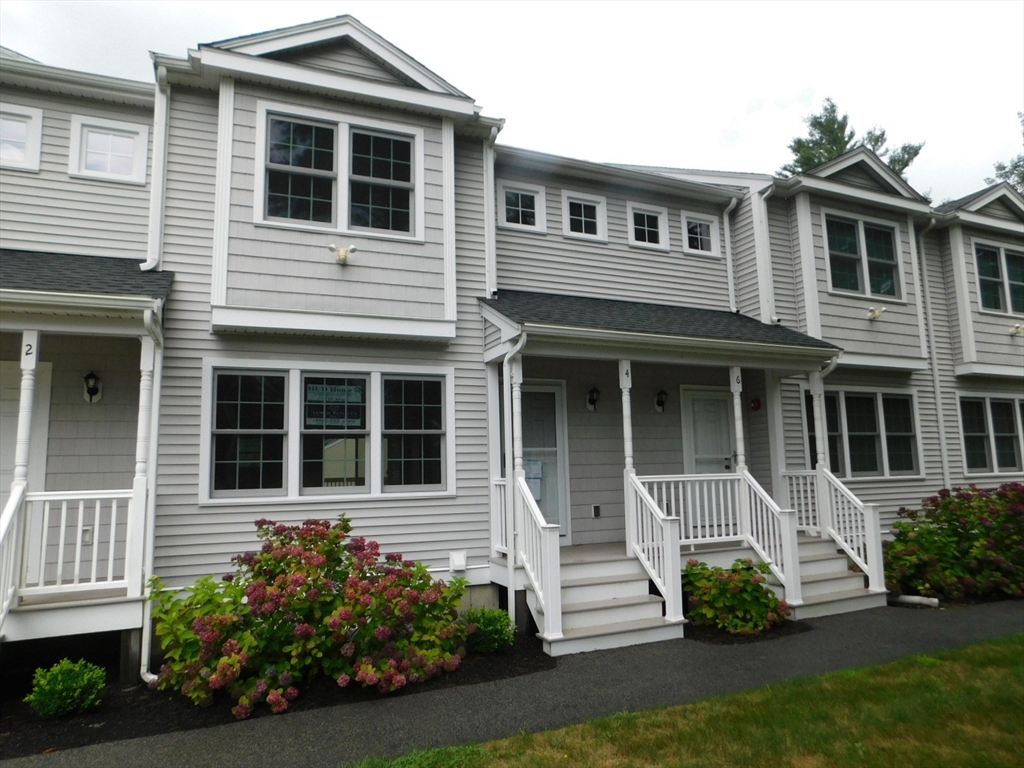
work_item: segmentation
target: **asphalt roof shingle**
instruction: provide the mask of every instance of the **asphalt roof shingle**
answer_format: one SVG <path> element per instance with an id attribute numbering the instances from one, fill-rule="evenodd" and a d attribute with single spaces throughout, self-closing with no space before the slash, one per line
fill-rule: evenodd
<path id="1" fill-rule="evenodd" d="M 140 271 L 141 261 L 121 258 L 47 253 L 6 249 L 0 249 L 0 288 L 9 289 L 94 294 L 147 296 L 167 300 L 175 273 L 166 271 Z"/>
<path id="2" fill-rule="evenodd" d="M 576 296 L 500 290 L 495 297 L 480 300 L 515 323 L 537 323 L 579 328 L 589 328 L 657 335 L 662 335 L 797 347 L 816 348 L 833 352 L 840 349 L 834 345 L 780 325 L 769 325 L 744 315 L 727 311 L 694 308 L 685 306 L 653 304 Z"/>

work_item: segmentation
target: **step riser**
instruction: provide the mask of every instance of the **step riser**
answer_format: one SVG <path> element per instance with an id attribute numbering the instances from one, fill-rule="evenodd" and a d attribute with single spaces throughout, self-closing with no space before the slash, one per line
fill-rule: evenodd
<path id="1" fill-rule="evenodd" d="M 549 655 L 556 657 L 597 650 L 611 649 L 681 638 L 683 637 L 683 624 L 675 624 L 661 627 L 583 638 L 551 642 L 544 640 L 544 651 Z"/>
<path id="2" fill-rule="evenodd" d="M 759 563 L 759 558 L 750 548 L 739 548 L 731 551 L 721 551 L 704 553 L 698 552 L 691 553 L 684 550 L 681 553 L 681 566 L 685 567 L 689 559 L 696 559 L 710 567 L 730 568 L 735 560 L 748 558 Z"/>
<path id="3" fill-rule="evenodd" d="M 562 604 L 590 602 L 626 597 L 636 597 L 645 595 L 649 593 L 647 580 L 631 580 L 621 582 L 574 586 L 563 586 L 561 592 Z"/>
<path id="4" fill-rule="evenodd" d="M 822 596 L 838 592 L 865 588 L 865 581 L 863 575 L 851 574 L 827 580 L 807 583 L 802 583 L 801 587 L 802 597 Z"/>
<path id="5" fill-rule="evenodd" d="M 831 539 L 827 540 L 822 540 L 812 539 L 810 540 L 800 540 L 798 543 L 798 554 L 802 557 L 807 557 L 819 555 L 836 555 L 838 547 Z"/>
<path id="6" fill-rule="evenodd" d="M 801 561 L 800 566 L 800 574 L 804 577 L 845 571 L 849 569 L 848 563 L 845 557 L 841 556 L 837 556 L 824 560 L 815 560 L 808 562 Z"/>
<path id="7" fill-rule="evenodd" d="M 662 602 L 653 601 L 649 603 L 629 605 L 576 612 L 563 612 L 562 621 L 564 630 L 588 627 L 598 627 L 618 623 L 662 617 Z"/>
<path id="8" fill-rule="evenodd" d="M 886 607 L 886 594 L 873 594 L 854 598 L 794 607 L 791 618 L 795 620 L 801 620 L 845 613 L 849 613 L 881 607 Z"/>
<path id="9" fill-rule="evenodd" d="M 643 573 L 643 568 L 637 560 L 624 560 L 605 561 L 584 563 L 561 563 L 560 568 L 560 573 L 563 581 L 567 580 L 598 577 L 639 575 Z"/>

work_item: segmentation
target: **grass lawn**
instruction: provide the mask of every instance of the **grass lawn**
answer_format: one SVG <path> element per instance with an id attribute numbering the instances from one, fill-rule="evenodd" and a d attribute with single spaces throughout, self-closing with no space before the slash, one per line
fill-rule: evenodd
<path id="1" fill-rule="evenodd" d="M 360 768 L 515 768 L 558 766 L 597 768 L 661 768 L 675 766 L 784 766 L 794 768 L 873 767 L 939 767 L 1018 768 L 1024 764 L 1024 638 L 1021 634 L 956 650 L 916 656 L 885 665 L 843 671 L 665 709 L 615 715 L 576 726 L 477 745 L 417 752 L 395 760 L 373 759 L 358 764 Z"/>

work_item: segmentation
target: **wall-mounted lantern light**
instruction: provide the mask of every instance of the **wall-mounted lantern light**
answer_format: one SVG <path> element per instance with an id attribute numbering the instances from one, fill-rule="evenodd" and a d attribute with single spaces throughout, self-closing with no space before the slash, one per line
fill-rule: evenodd
<path id="1" fill-rule="evenodd" d="M 656 412 L 663 412 L 668 399 L 668 393 L 662 389 L 656 393 L 655 397 L 654 406 Z"/>
<path id="2" fill-rule="evenodd" d="M 587 400 L 587 409 L 591 411 L 595 411 L 601 392 L 595 385 L 588 393 Z"/>
<path id="3" fill-rule="evenodd" d="M 91 371 L 83 377 L 84 383 L 84 389 L 83 396 L 86 402 L 91 403 L 97 403 L 102 397 L 103 382 L 95 372 Z"/>

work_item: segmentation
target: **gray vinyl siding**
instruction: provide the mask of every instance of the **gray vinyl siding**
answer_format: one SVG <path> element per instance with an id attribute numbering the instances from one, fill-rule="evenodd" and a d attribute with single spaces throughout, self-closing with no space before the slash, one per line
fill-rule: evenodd
<path id="1" fill-rule="evenodd" d="M 950 341 L 952 360 L 959 363 L 964 361 L 964 352 L 958 308 L 960 300 L 957 293 L 955 272 L 961 267 L 954 263 L 950 239 L 951 230 L 946 229 L 937 235 L 941 260 L 940 267 L 943 279 L 941 295 L 945 298 L 945 313 L 950 333 Z"/>
<path id="2" fill-rule="evenodd" d="M 771 443 L 769 436 L 767 397 L 767 384 L 764 370 L 750 370 L 744 369 L 742 373 L 742 392 L 741 403 L 744 425 L 746 456 L 747 467 L 751 474 L 769 494 L 774 494 L 771 474 Z M 753 410 L 751 403 L 756 399 L 760 402 L 759 410 Z"/>
<path id="3" fill-rule="evenodd" d="M 483 323 L 483 348 L 485 352 L 489 350 L 501 343 L 501 333 L 499 328 L 486 320 Z"/>
<path id="4" fill-rule="evenodd" d="M 740 201 L 731 215 L 732 250 L 734 267 L 735 292 L 737 307 L 741 313 L 756 318 L 760 318 L 760 307 L 755 234 L 753 209 L 754 197 L 748 193 Z"/>
<path id="5" fill-rule="evenodd" d="M 993 237 L 979 230 L 965 227 L 962 231 L 964 243 L 963 247 L 966 258 L 967 283 L 970 296 L 971 322 L 978 362 L 984 364 L 1015 365 L 1024 371 L 1024 347 L 1019 336 L 1011 336 L 1008 332 L 1008 327 L 1022 320 L 1022 314 L 989 310 L 982 310 L 979 293 L 975 245 L 982 244 L 1010 245 L 1019 249 L 1024 247 L 1024 236 L 1015 240 L 1003 234 Z M 1001 265 L 1001 272 L 1005 270 L 1005 265 Z"/>
<path id="6" fill-rule="evenodd" d="M 796 329 L 806 333 L 808 329 L 808 317 L 799 240 L 799 227 L 797 209 L 796 204 L 788 204 L 788 215 L 790 238 L 790 256 L 794 287 L 793 295 L 796 307 L 795 324 Z M 780 293 L 776 288 L 776 297 Z"/>
<path id="7" fill-rule="evenodd" d="M 867 172 L 860 167 L 860 164 L 856 164 L 849 167 L 827 177 L 829 181 L 842 183 L 876 192 L 891 193 L 891 189 L 881 184 Z"/>
<path id="8" fill-rule="evenodd" d="M 720 309 L 729 307 L 727 272 L 724 241 L 719 243 L 720 259 L 682 253 L 683 237 L 680 210 L 718 217 L 720 242 L 724 236 L 720 208 L 686 201 L 653 196 L 641 191 L 609 187 L 551 176 L 528 176 L 504 171 L 498 166 L 497 178 L 545 187 L 547 228 L 545 234 L 497 227 L 497 276 L 499 289 L 512 289 Z M 606 197 L 608 242 L 590 241 L 563 236 L 562 189 L 577 193 Z M 627 225 L 627 202 L 667 207 L 671 252 L 630 246 Z M 499 222 L 504 209 L 498 205 Z"/>
<path id="9" fill-rule="evenodd" d="M 428 121 L 377 108 L 306 95 L 297 103 L 294 96 L 271 90 L 239 85 L 236 90 L 232 180 L 231 224 L 227 282 L 227 305 L 237 307 L 411 318 L 438 319 L 444 318 L 444 287 L 441 120 Z M 329 231 L 319 232 L 281 226 L 261 226 L 253 223 L 253 206 L 264 204 L 253 199 L 254 173 L 264 173 L 263 158 L 256 158 L 257 99 L 281 103 L 293 103 L 338 114 L 340 118 L 357 121 L 363 117 L 424 129 L 424 169 L 414 169 L 425 189 L 425 243 L 363 237 Z M 360 250 L 344 268 L 338 265 L 326 245 L 337 241 L 341 245 L 356 244 Z M 338 179 L 337 186 L 347 185 L 347 179 Z"/>
<path id="10" fill-rule="evenodd" d="M 397 85 L 407 85 L 403 80 L 346 41 L 341 43 L 333 42 L 324 45 L 312 46 L 270 55 L 267 57 L 301 66 L 312 67 Z"/>
<path id="11" fill-rule="evenodd" d="M 265 335 L 221 335 L 210 333 L 210 264 L 213 231 L 212 212 L 215 182 L 217 99 L 213 94 L 175 90 L 172 101 L 164 255 L 164 268 L 176 271 L 175 291 L 165 310 L 166 349 L 161 402 L 154 571 L 173 585 L 185 585 L 202 575 L 228 571 L 232 555 L 256 547 L 254 520 L 265 516 L 290 524 L 312 517 L 333 518 L 342 513 L 352 518 L 355 534 L 378 540 L 385 551 L 397 551 L 435 567 L 447 567 L 449 551 L 467 549 L 471 566 L 481 565 L 490 553 L 488 446 L 485 372 L 481 359 L 482 325 L 477 298 L 485 293 L 482 143 L 457 139 L 455 193 L 458 313 L 457 338 L 445 347 L 429 344 L 357 341 Z M 276 361 L 286 360 L 312 372 L 329 363 L 347 362 L 357 366 L 408 364 L 412 374 L 421 365 L 454 367 L 455 432 L 444 437 L 455 445 L 456 484 L 454 496 L 399 500 L 393 498 L 320 500 L 316 497 L 207 504 L 199 504 L 200 444 L 211 437 L 200 430 L 203 358 L 268 361 L 268 368 L 281 368 Z M 293 233 L 296 242 L 303 242 L 302 233 Z M 271 258 L 283 259 L 267 248 Z"/>
<path id="12" fill-rule="evenodd" d="M 793 254 L 799 252 L 791 230 L 790 209 L 796 207 L 789 201 L 780 199 L 770 198 L 767 203 L 767 223 L 768 227 L 771 259 L 772 281 L 774 293 L 775 314 L 784 326 L 798 328 L 800 319 L 798 312 L 797 285 L 800 279 L 798 260 Z"/>
<path id="13" fill-rule="evenodd" d="M 5 87 L 3 102 L 41 109 L 43 113 L 39 172 L 0 169 L 0 233 L 5 248 L 145 259 L 149 210 L 149 170 L 152 160 L 152 112 L 143 109 L 123 107 Z M 94 179 L 72 178 L 69 174 L 71 120 L 74 115 L 148 125 L 149 144 L 147 148 L 147 183 L 142 185 Z"/>
<path id="14" fill-rule="evenodd" d="M 880 210 L 846 204 L 826 204 L 830 214 L 857 219 L 865 217 L 893 223 L 896 227 L 895 236 L 899 255 L 901 287 L 899 298 L 833 292 L 829 291 L 829 262 L 821 202 L 811 199 L 812 227 L 822 332 L 823 338 L 841 347 L 848 353 L 853 353 L 921 358 L 921 340 L 917 308 L 919 297 L 913 274 L 910 238 L 905 216 Z M 885 306 L 888 310 L 879 320 L 868 320 L 868 308 Z M 861 279 L 866 283 L 868 278 L 865 273 Z"/>
<path id="15" fill-rule="evenodd" d="M 1022 226 L 1019 215 L 1008 207 L 1002 200 L 997 200 L 978 209 L 977 215 L 990 216 L 998 219 L 1007 220 L 1017 223 Z"/>

